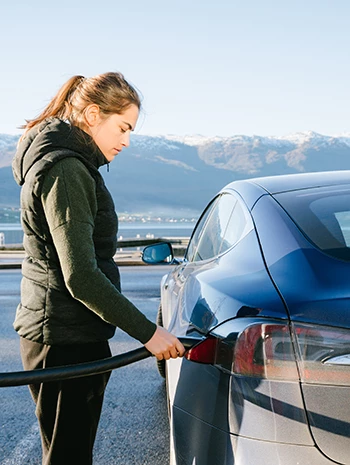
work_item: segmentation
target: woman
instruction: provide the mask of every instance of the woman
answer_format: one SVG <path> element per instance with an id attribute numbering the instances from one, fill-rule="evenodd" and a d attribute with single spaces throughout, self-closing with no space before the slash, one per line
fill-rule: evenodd
<path id="1" fill-rule="evenodd" d="M 139 95 L 120 73 L 106 73 L 90 78 L 75 76 L 68 80 L 40 115 L 26 124 L 13 163 L 14 178 L 22 186 L 21 195 L 22 222 L 26 255 L 22 268 L 21 302 L 18 306 L 14 326 L 21 337 L 21 352 L 24 369 L 32 369 L 79 363 L 105 358 L 111 356 L 108 341 L 114 334 L 117 326 L 139 341 L 160 360 L 183 356 L 184 348 L 177 338 L 149 320 L 121 293 L 119 272 L 114 260 L 118 223 L 112 199 L 98 170 L 100 166 L 111 162 L 129 143 L 130 132 L 134 130 L 141 105 Z M 102 406 L 103 397 L 109 374 L 102 374 L 77 379 L 30 386 L 40 427 L 43 453 L 43 465 L 92 464 L 92 451 Z"/>

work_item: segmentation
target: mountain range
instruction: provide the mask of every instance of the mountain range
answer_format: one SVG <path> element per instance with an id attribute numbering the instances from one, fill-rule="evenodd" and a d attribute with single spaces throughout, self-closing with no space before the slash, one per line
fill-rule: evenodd
<path id="1" fill-rule="evenodd" d="M 187 217 L 200 212 L 217 191 L 233 180 L 252 177 L 303 172 L 338 170 L 350 169 L 350 133 L 339 136 L 328 136 L 309 131 L 281 137 L 269 137 L 237 135 L 230 137 L 180 136 L 173 135 L 159 136 L 132 135 L 130 147 L 124 150 L 109 166 L 109 172 L 105 167 L 101 167 L 101 172 L 112 194 L 118 212 L 141 213 Z M 0 207 L 6 206 L 19 207 L 19 189 L 12 177 L 11 164 L 19 136 L 0 134 Z"/>

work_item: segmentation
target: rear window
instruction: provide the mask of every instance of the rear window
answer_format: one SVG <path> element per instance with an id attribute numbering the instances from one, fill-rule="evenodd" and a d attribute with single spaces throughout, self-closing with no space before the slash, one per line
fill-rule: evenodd
<path id="1" fill-rule="evenodd" d="M 332 186 L 308 189 L 275 194 L 274 197 L 281 205 L 311 242 L 324 252 L 332 256 L 343 260 L 350 261 L 350 186 Z"/>

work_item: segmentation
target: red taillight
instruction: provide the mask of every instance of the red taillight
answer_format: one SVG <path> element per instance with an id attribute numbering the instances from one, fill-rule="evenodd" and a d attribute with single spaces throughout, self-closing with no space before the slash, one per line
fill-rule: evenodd
<path id="1" fill-rule="evenodd" d="M 350 331 L 348 330 L 305 324 L 287 324 L 283 322 L 265 323 L 252 323 L 242 328 L 240 319 L 239 330 L 235 320 L 231 320 L 227 337 L 219 337 L 210 336 L 189 350 L 184 356 L 189 360 L 204 363 L 211 364 L 237 375 L 260 377 L 268 379 L 295 381 L 301 381 L 306 383 L 340 385 L 350 386 Z M 225 327 L 225 323 L 221 329 L 222 334 Z"/>
<path id="2" fill-rule="evenodd" d="M 209 337 L 205 339 L 201 342 L 185 352 L 185 358 L 192 361 L 202 363 L 211 364 L 215 364 L 217 350 L 220 340 L 214 337 Z"/>
<path id="3" fill-rule="evenodd" d="M 299 380 L 298 375 L 295 358 L 290 335 L 289 326 L 285 324 L 253 324 L 246 327 L 244 330 L 237 333 L 237 337 L 230 337 L 224 339 L 209 337 L 186 353 L 185 357 L 189 360 L 204 363 L 209 363 L 238 375 L 251 376 L 273 379 L 278 379 Z"/>

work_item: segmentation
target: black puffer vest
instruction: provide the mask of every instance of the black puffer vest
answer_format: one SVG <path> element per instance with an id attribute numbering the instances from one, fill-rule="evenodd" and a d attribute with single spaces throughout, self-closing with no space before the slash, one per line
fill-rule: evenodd
<path id="1" fill-rule="evenodd" d="M 20 143 L 13 162 L 13 173 L 18 184 L 22 186 L 21 196 L 22 222 L 24 233 L 24 245 L 26 256 L 22 266 L 21 302 L 18 306 L 14 326 L 20 335 L 33 341 L 48 344 L 65 344 L 95 342 L 109 339 L 114 335 L 115 327 L 107 323 L 71 296 L 65 285 L 58 258 L 44 213 L 41 201 L 41 192 L 43 181 L 47 173 L 54 164 L 66 157 L 76 157 L 87 167 L 95 182 L 98 211 L 96 217 L 93 237 L 97 262 L 100 269 L 120 291 L 120 278 L 118 269 L 113 260 L 116 249 L 118 222 L 111 196 L 98 169 L 102 165 L 108 162 L 92 139 L 85 132 L 54 117 L 32 129 Z"/>

